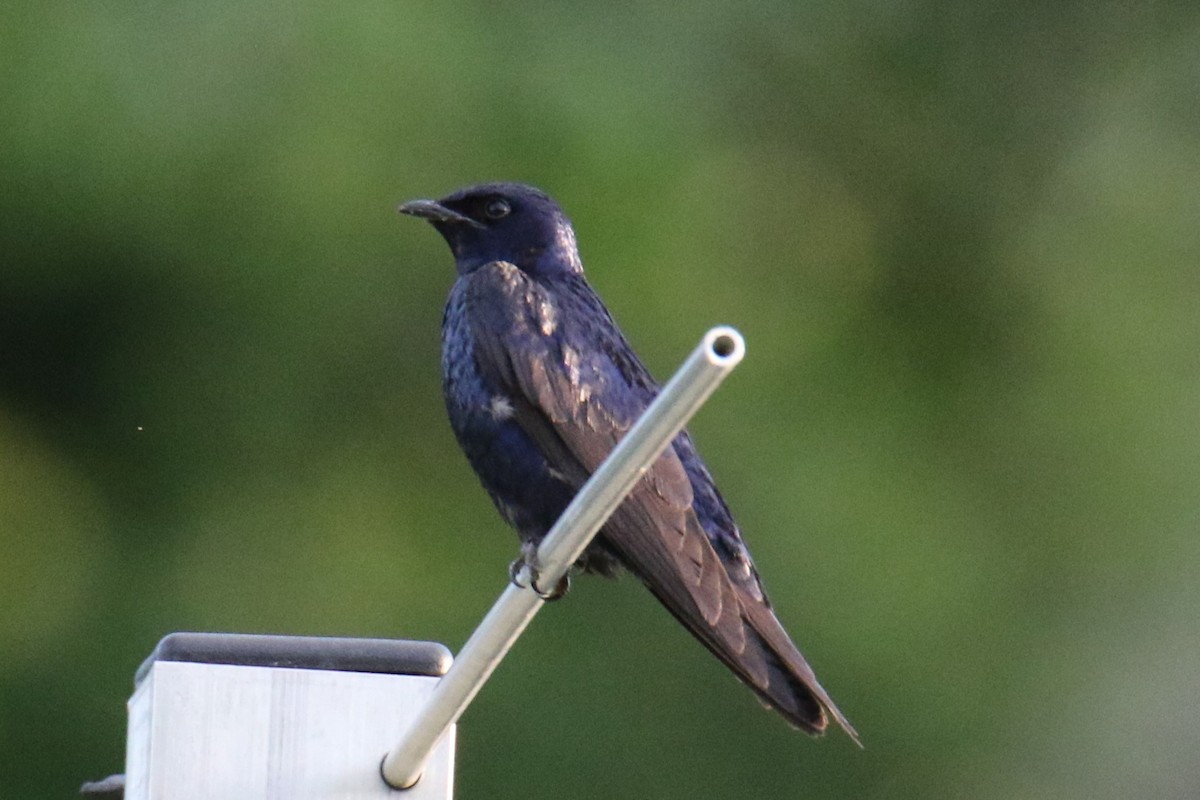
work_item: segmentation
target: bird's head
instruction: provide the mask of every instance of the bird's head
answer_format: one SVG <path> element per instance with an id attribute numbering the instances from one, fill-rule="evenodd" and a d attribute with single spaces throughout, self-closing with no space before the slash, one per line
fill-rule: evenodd
<path id="1" fill-rule="evenodd" d="M 548 276 L 558 273 L 582 271 L 571 223 L 554 200 L 536 188 L 512 183 L 495 183 L 468 187 L 455 192 L 440 200 L 415 200 L 402 204 L 398 210 L 402 213 L 428 220 L 447 241 L 455 257 L 459 274 L 467 274 L 489 262 L 506 261 L 535 276 Z"/>

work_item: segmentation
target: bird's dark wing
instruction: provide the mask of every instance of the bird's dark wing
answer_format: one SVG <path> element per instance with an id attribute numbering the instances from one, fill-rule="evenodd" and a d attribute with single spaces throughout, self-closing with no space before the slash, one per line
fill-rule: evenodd
<path id="1" fill-rule="evenodd" d="M 509 395 L 518 423 L 535 441 L 551 466 L 577 488 L 595 471 L 648 404 L 657 388 L 583 280 L 552 292 L 511 264 L 496 261 L 472 273 L 466 299 L 476 360 L 483 375 Z M 769 704 L 796 725 L 814 734 L 825 730 L 827 709 L 851 735 L 855 735 L 775 618 L 758 585 L 739 587 L 714 549 L 694 512 L 692 486 L 676 451 L 669 447 L 646 473 L 602 530 L 606 542 L 682 624 Z M 601 314 L 572 313 L 581 302 Z"/>

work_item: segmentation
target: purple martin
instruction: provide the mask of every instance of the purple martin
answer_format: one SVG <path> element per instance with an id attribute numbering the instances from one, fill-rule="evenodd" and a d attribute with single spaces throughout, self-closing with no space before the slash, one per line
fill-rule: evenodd
<path id="1" fill-rule="evenodd" d="M 572 225 L 560 207 L 542 191 L 520 184 L 500 183 L 468 187 L 437 201 L 417 200 L 402 204 L 400 212 L 428 220 L 449 243 L 458 272 L 442 318 L 442 364 L 444 397 L 454 435 L 502 517 L 519 533 L 527 559 L 580 488 L 653 399 L 659 388 L 584 276 Z M 776 618 L 738 528 L 687 432 L 682 432 L 652 466 L 599 533 L 576 567 L 612 577 L 622 566 L 639 578 L 670 613 L 761 699 L 793 725 L 813 735 L 823 734 L 830 716 L 857 742 L 858 738 Z"/>

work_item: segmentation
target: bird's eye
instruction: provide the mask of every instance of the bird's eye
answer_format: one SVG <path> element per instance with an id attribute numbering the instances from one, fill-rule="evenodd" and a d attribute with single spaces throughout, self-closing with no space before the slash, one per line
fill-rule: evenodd
<path id="1" fill-rule="evenodd" d="M 503 199 L 499 198 L 494 198 L 488 202 L 484 209 L 485 214 L 489 219 L 496 220 L 500 219 L 508 215 L 511 210 L 509 203 Z"/>

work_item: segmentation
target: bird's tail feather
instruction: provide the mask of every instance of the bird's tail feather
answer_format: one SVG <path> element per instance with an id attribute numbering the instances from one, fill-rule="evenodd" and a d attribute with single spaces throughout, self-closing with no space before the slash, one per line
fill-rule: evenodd
<path id="1" fill-rule="evenodd" d="M 664 607 L 739 678 L 753 690 L 764 703 L 784 716 L 790 723 L 812 735 L 823 734 L 829 715 L 858 743 L 859 736 L 815 678 L 814 673 L 777 620 L 754 575 L 737 583 L 710 543 L 693 513 L 683 515 L 677 528 L 661 524 L 664 513 L 653 514 L 665 501 L 664 493 L 634 490 L 630 499 L 617 510 L 605 532 L 605 542 L 633 573 L 639 576 Z M 646 530 L 654 530 L 657 535 L 645 535 Z"/>
<path id="2" fill-rule="evenodd" d="M 829 716 L 861 747 L 859 735 L 817 680 L 813 671 L 781 625 L 764 596 L 734 584 L 712 548 L 705 546 L 687 554 L 693 581 L 668 582 L 662 580 L 646 583 L 649 589 L 672 614 L 768 706 L 776 710 L 792 725 L 814 736 L 824 734 Z"/>
<path id="3" fill-rule="evenodd" d="M 750 683 L 751 687 L 771 706 L 792 722 L 808 732 L 818 735 L 826 728 L 826 713 L 861 747 L 859 735 L 817 680 L 811 668 L 790 639 L 768 605 L 749 598 L 741 603 L 741 615 L 747 629 L 747 653 L 756 649 L 767 666 L 767 679 L 764 684 Z"/>

